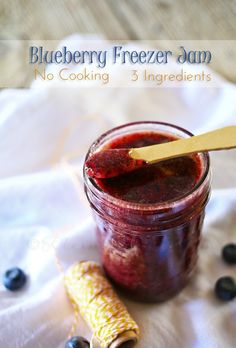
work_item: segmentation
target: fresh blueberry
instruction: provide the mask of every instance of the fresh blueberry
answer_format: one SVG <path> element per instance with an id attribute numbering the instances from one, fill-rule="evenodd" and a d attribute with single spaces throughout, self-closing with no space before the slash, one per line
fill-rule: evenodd
<path id="1" fill-rule="evenodd" d="M 226 276 L 218 279 L 215 285 L 215 292 L 218 298 L 223 301 L 229 301 L 235 298 L 236 296 L 236 284 L 235 280 L 231 277 L 230 276 Z"/>
<path id="2" fill-rule="evenodd" d="M 227 262 L 229 264 L 236 264 L 236 244 L 230 243 L 232 244 L 229 244 L 225 245 L 222 251 L 222 256 L 226 263 Z"/>
<path id="3" fill-rule="evenodd" d="M 71 338 L 67 341 L 65 348 L 89 348 L 90 346 L 89 342 L 84 338 L 80 336 L 75 336 Z"/>
<path id="4" fill-rule="evenodd" d="M 25 285 L 27 278 L 24 272 L 19 268 L 15 267 L 6 271 L 3 277 L 3 283 L 4 285 L 8 290 L 15 291 L 20 289 Z"/>

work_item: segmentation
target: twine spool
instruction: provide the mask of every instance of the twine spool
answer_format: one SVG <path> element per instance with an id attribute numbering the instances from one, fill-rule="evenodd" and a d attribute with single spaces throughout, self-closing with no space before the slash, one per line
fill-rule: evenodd
<path id="1" fill-rule="evenodd" d="M 91 344 L 91 347 L 96 348 L 114 348 L 123 347 L 125 343 L 131 347 L 137 342 L 139 333 L 139 328 L 129 314 L 126 308 L 117 296 L 108 280 L 104 277 L 100 267 L 97 263 L 86 261 L 73 265 L 67 272 L 65 276 L 65 283 L 68 294 L 73 304 L 77 306 L 80 312 L 93 331 L 93 336 Z"/>

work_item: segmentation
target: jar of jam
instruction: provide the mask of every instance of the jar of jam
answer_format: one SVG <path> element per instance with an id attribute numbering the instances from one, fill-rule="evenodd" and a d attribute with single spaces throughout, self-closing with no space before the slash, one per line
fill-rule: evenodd
<path id="1" fill-rule="evenodd" d="M 113 178 L 101 179 L 90 178 L 84 168 L 85 192 L 90 203 L 96 224 L 97 237 L 101 258 L 105 272 L 114 284 L 133 299 L 148 302 L 161 301 L 166 300 L 178 293 L 187 283 L 191 276 L 196 265 L 198 249 L 204 216 L 205 207 L 209 197 L 210 185 L 209 157 L 207 153 L 199 153 L 148 165 L 134 171 Z M 109 131 L 102 135 L 93 143 L 88 152 L 86 159 L 98 151 L 105 149 L 126 148 L 139 147 L 172 141 L 192 136 L 190 132 L 174 125 L 158 122 L 137 122 L 120 126 Z"/>

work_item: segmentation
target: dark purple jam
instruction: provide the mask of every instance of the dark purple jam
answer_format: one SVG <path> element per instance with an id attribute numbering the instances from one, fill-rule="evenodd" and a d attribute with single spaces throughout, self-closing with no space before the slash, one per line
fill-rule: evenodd
<path id="1" fill-rule="evenodd" d="M 197 260 L 197 252 L 204 215 L 204 210 L 209 194 L 209 175 L 202 186 L 198 187 L 204 171 L 203 159 L 205 155 L 196 154 L 164 161 L 156 164 L 148 165 L 128 173 L 111 178 L 101 179 L 89 179 L 89 185 L 85 183 L 85 190 L 92 208 L 97 227 L 97 235 L 103 266 L 108 276 L 118 288 L 124 291 L 133 299 L 150 302 L 166 300 L 180 291 L 187 283 L 191 275 Z M 103 148 L 104 150 L 125 148 L 140 147 L 177 140 L 178 138 L 168 133 L 145 131 L 138 131 L 113 138 Z"/>
<path id="2" fill-rule="evenodd" d="M 129 149 L 108 149 L 97 152 L 88 158 L 85 164 L 85 170 L 88 176 L 95 178 L 105 179 L 114 177 L 122 175 L 122 174 L 130 172 L 147 165 L 145 161 L 141 160 L 135 160 L 129 156 Z"/>

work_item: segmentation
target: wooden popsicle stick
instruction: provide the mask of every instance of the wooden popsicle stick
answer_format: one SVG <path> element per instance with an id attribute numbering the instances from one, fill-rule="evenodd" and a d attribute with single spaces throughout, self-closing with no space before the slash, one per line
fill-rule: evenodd
<path id="1" fill-rule="evenodd" d="M 228 149 L 236 148 L 236 126 L 230 126 L 222 128 L 210 132 L 188 138 L 182 139 L 167 143 L 148 146 L 140 148 L 134 148 L 129 151 L 129 156 L 136 160 L 140 159 L 144 160 L 148 163 L 153 163 L 172 158 L 193 153 L 208 151 Z"/>

